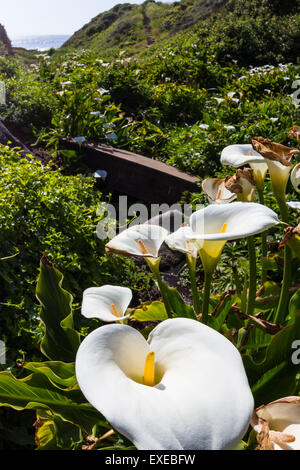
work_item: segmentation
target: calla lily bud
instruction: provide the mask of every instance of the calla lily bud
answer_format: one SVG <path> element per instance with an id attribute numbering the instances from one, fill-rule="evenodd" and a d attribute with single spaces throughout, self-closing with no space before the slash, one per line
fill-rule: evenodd
<path id="1" fill-rule="evenodd" d="M 247 430 L 253 413 L 254 402 L 240 354 L 234 345 L 225 337 L 211 328 L 195 320 L 183 318 L 165 320 L 152 330 L 147 341 L 141 333 L 132 327 L 120 324 L 106 325 L 95 330 L 84 339 L 79 348 L 76 358 L 76 374 L 79 386 L 86 398 L 109 422 L 111 426 L 125 436 L 140 450 L 212 450 L 233 449 L 240 442 Z"/>
<path id="2" fill-rule="evenodd" d="M 300 193 L 300 163 L 293 168 L 293 169 L 291 173 L 291 181 L 293 186 L 296 191 L 296 192 Z"/>
<path id="3" fill-rule="evenodd" d="M 300 450 L 300 397 L 294 396 L 290 396 L 274 401 L 267 405 L 264 405 L 256 409 L 253 415 L 251 423 L 252 427 L 257 433 L 257 440 L 259 444 L 259 450 Z"/>
<path id="4" fill-rule="evenodd" d="M 291 148 L 262 137 L 257 137 L 252 139 L 253 148 L 264 157 L 267 163 L 275 196 L 282 201 L 285 201 L 285 197 L 286 187 L 292 166 L 290 161 L 295 154 L 300 153 L 299 149 Z"/>
<path id="5" fill-rule="evenodd" d="M 228 176 L 225 180 L 225 185 L 228 190 L 233 193 L 237 194 L 238 200 L 246 202 L 253 202 L 255 197 L 256 182 L 255 181 L 253 171 L 251 168 L 246 168 L 242 170 L 242 169 L 237 170 L 236 174 L 232 176 Z"/>
<path id="6" fill-rule="evenodd" d="M 208 178 L 202 181 L 202 188 L 208 199 L 211 204 L 220 204 L 229 203 L 233 201 L 238 196 L 225 187 L 225 179 L 215 178 Z"/>

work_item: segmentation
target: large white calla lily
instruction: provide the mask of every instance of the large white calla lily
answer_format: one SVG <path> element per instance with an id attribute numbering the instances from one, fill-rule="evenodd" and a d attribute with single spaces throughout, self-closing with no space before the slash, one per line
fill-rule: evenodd
<path id="1" fill-rule="evenodd" d="M 94 331 L 84 339 L 78 351 L 76 359 L 76 373 L 79 385 L 87 400 L 107 418 L 111 425 L 130 440 L 140 450 L 161 450 L 230 449 L 235 447 L 247 430 L 253 410 L 253 399 L 239 352 L 230 341 L 214 330 L 194 320 L 179 318 L 164 321 L 151 332 L 147 342 L 137 330 L 125 325 L 106 325 Z"/>
<path id="2" fill-rule="evenodd" d="M 185 227 L 180 227 L 180 228 L 171 234 L 170 234 L 166 237 L 165 242 L 169 247 L 170 249 L 182 252 L 183 253 L 192 256 L 193 258 L 197 258 L 197 252 L 198 254 L 197 246 L 192 242 L 186 238 L 185 233 Z"/>
<path id="3" fill-rule="evenodd" d="M 261 450 L 300 450 L 300 397 L 295 396 L 291 396 L 280 399 L 258 408 L 254 414 L 251 424 L 257 433 L 257 437 Z"/>
<path id="4" fill-rule="evenodd" d="M 86 289 L 83 294 L 81 314 L 87 318 L 98 318 L 103 321 L 110 322 L 121 321 L 127 318 L 130 315 L 124 315 L 132 299 L 132 293 L 130 289 L 125 287 L 106 285 L 99 287 L 94 287 Z"/>
<path id="5" fill-rule="evenodd" d="M 268 168 L 267 163 L 262 155 L 255 151 L 251 144 L 233 144 L 235 145 L 230 145 L 224 148 L 221 154 L 221 164 L 230 166 L 239 167 L 249 164 L 252 169 L 253 169 L 255 182 L 258 188 L 262 188 L 263 184 Z"/>
<path id="6" fill-rule="evenodd" d="M 128 256 L 139 256 L 147 258 L 158 258 L 158 252 L 168 233 L 168 231 L 164 228 L 156 225 L 144 224 L 133 226 L 122 232 L 111 240 L 106 245 L 106 251 L 121 254 Z"/>
<path id="7" fill-rule="evenodd" d="M 296 192 L 300 193 L 300 163 L 298 163 L 293 169 L 290 176 L 292 184 Z"/>

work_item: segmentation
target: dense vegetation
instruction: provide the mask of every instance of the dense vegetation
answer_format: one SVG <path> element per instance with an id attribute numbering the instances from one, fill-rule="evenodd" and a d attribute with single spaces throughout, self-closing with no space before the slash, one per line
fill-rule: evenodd
<path id="1" fill-rule="evenodd" d="M 111 196 L 100 193 L 78 153 L 61 150 L 61 138 L 84 137 L 89 140 L 107 143 L 160 160 L 202 178 L 233 173 L 233 169 L 221 167 L 219 154 L 226 145 L 250 143 L 252 137 L 260 135 L 289 146 L 297 146 L 297 140 L 287 135 L 291 127 L 299 122 L 299 39 L 299 1 L 218 0 L 213 2 L 188 0 L 166 4 L 147 0 L 142 6 L 122 4 L 99 16 L 72 37 L 62 49 L 44 54 L 23 53 L 12 58 L 0 58 L 0 80 L 5 82 L 8 102 L 0 107 L 0 118 L 35 149 L 46 151 L 46 162 L 23 158 L 18 150 L 0 146 L 0 258 L 1 298 L 0 337 L 8 346 L 7 365 L 18 378 L 27 374 L 16 364 L 16 360 L 33 373 L 32 386 L 46 391 L 58 393 L 62 401 L 71 399 L 74 408 L 87 405 L 77 388 L 72 361 L 61 357 L 66 363 L 57 371 L 49 362 L 41 374 L 31 362 L 44 360 L 40 347 L 47 323 L 41 323 L 40 306 L 35 297 L 39 261 L 45 252 L 48 256 L 40 271 L 40 281 L 48 267 L 59 295 L 70 301 L 69 293 L 60 290 L 63 272 L 65 289 L 72 293 L 74 317 L 70 329 L 85 335 L 97 326 L 96 320 L 89 322 L 79 316 L 82 293 L 87 287 L 111 284 L 131 287 L 135 291 L 147 292 L 153 276 L 137 269 L 129 258 L 105 254 L 105 242 L 96 238 L 95 229 L 101 216 L 97 208 Z M 225 319 L 234 301 L 240 303 L 239 292 L 228 303 L 223 328 L 224 335 L 236 330 L 235 344 L 247 357 L 248 369 L 253 385 L 257 386 L 257 403 L 277 398 L 276 392 L 269 393 L 268 381 L 259 383 L 260 375 L 269 374 L 269 368 L 280 362 L 276 354 L 276 338 L 271 345 L 274 331 L 245 328 L 244 320 L 234 311 Z M 44 425 L 36 429 L 36 446 L 47 448 L 80 448 L 88 442 L 78 427 L 84 421 L 91 435 L 97 438 L 110 427 L 90 410 L 77 416 L 66 416 L 58 406 L 53 410 L 37 413 Z M 231 289 L 238 290 L 237 277 L 242 285 L 248 270 L 245 242 L 226 246 L 216 274 L 211 308 L 216 308 L 223 292 Z M 277 283 L 282 279 L 282 258 L 277 252 L 277 244 L 282 234 L 273 232 L 268 247 L 272 255 L 265 261 L 269 270 L 269 281 L 265 287 L 266 300 L 258 305 L 270 323 L 274 320 L 274 308 L 279 296 Z M 1 409 L 0 446 L 33 445 L 26 413 L 18 420 L 14 413 Z M 295 294 L 282 335 L 296 334 L 299 320 L 296 314 L 299 300 Z M 294 368 L 289 387 L 283 381 L 278 393 L 298 393 Z M 268 180 L 265 186 L 267 204 L 278 211 L 271 184 Z M 131 444 L 117 434 L 108 440 L 113 448 L 125 448 Z M 271 355 L 266 367 L 254 370 L 252 359 L 258 361 L 265 357 L 266 347 Z M 194 203 L 206 201 L 202 193 L 183 196 L 183 200 Z M 299 262 L 293 261 L 293 285 L 299 283 Z M 58 330 L 70 311 L 64 306 L 60 312 Z M 177 306 L 193 317 L 190 308 L 176 297 Z M 54 350 L 45 353 L 46 359 L 58 360 Z M 293 200 L 297 198 L 289 184 L 287 199 Z M 78 346 L 75 339 L 70 348 L 72 360 Z M 181 284 L 190 287 L 186 270 Z M 145 319 L 145 313 L 139 311 L 133 319 Z M 11 423 L 15 432 L 6 433 L 7 423 Z M 47 298 L 45 310 L 51 309 L 51 299 Z M 143 293 L 138 293 L 135 300 L 137 305 Z M 282 357 L 286 358 L 288 351 L 281 349 Z M 62 383 L 73 390 L 61 390 Z M 161 312 L 152 320 L 162 320 Z M 293 213 L 289 221 L 296 221 Z"/>

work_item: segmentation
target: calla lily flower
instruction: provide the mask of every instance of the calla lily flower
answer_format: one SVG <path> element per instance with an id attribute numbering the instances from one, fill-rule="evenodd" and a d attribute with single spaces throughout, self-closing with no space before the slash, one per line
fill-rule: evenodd
<path id="1" fill-rule="evenodd" d="M 246 202 L 253 202 L 255 197 L 256 183 L 254 178 L 254 174 L 253 169 L 249 168 L 245 168 L 243 169 L 238 169 L 235 175 L 229 176 L 225 179 L 225 187 L 231 192 L 237 195 L 238 200 Z"/>
<path id="2" fill-rule="evenodd" d="M 126 325 L 106 325 L 94 331 L 85 338 L 79 348 L 76 359 L 76 374 L 79 386 L 88 401 L 106 417 L 112 427 L 128 438 L 140 450 L 162 450 L 231 449 L 235 447 L 247 430 L 253 411 L 253 399 L 240 355 L 234 345 L 222 335 L 214 330 L 194 320 L 183 318 L 165 320 L 150 333 L 148 341 L 136 330 Z"/>
<path id="3" fill-rule="evenodd" d="M 127 256 L 138 256 L 146 258 L 158 258 L 158 252 L 168 233 L 168 231 L 164 228 L 159 226 L 147 224 L 142 224 L 133 226 L 125 230 L 115 237 L 108 243 L 106 245 L 106 251 L 124 255 Z"/>
<path id="4" fill-rule="evenodd" d="M 185 237 L 185 228 L 181 226 L 178 230 L 170 234 L 166 237 L 165 242 L 169 247 L 171 249 L 177 251 L 179 251 L 194 258 L 197 258 L 197 252 L 198 254 L 197 246 L 192 242 Z"/>
<path id="5" fill-rule="evenodd" d="M 264 181 L 268 168 L 267 162 L 265 160 L 262 155 L 255 151 L 251 144 L 234 144 L 224 148 L 221 154 L 221 164 L 230 166 L 239 167 L 249 164 L 254 172 L 254 177 L 256 184 L 259 188 L 263 188 Z"/>
<path id="6" fill-rule="evenodd" d="M 190 218 L 190 227 L 185 227 L 185 236 L 197 244 L 200 256 L 205 269 L 209 272 L 213 271 L 222 252 L 224 246 L 227 240 L 233 240 L 251 236 L 263 232 L 279 223 L 278 217 L 276 213 L 267 207 L 257 203 L 233 202 L 234 203 L 223 205 L 210 205 L 192 214 Z"/>
<path id="7" fill-rule="evenodd" d="M 98 318 L 103 321 L 110 322 L 120 321 L 128 318 L 130 314 L 124 315 L 132 299 L 132 293 L 130 289 L 125 287 L 106 285 L 99 287 L 94 287 L 86 289 L 83 294 L 82 310 L 81 311 L 82 315 L 88 318 Z"/>
<path id="8" fill-rule="evenodd" d="M 300 163 L 293 168 L 293 169 L 291 173 L 291 181 L 293 186 L 296 191 L 296 192 L 300 193 Z"/>
<path id="9" fill-rule="evenodd" d="M 260 450 L 300 450 L 300 397 L 294 396 L 290 396 L 272 402 L 267 405 L 259 407 L 254 414 L 251 423 L 254 429 L 257 433 L 257 439 L 260 445 Z"/>
<path id="10" fill-rule="evenodd" d="M 287 204 L 290 208 L 300 211 L 300 201 L 291 201 L 287 202 Z"/>
<path id="11" fill-rule="evenodd" d="M 208 178 L 202 181 L 202 187 L 203 191 L 208 198 L 209 202 L 213 204 L 220 204 L 229 203 L 233 201 L 237 196 L 226 188 L 224 179 L 216 178 Z"/>
<path id="12" fill-rule="evenodd" d="M 261 154 L 265 159 L 267 163 L 275 196 L 282 201 L 285 201 L 285 197 L 286 187 L 292 166 L 290 161 L 294 154 L 300 153 L 299 149 L 290 148 L 272 141 L 269 139 L 265 139 L 262 137 L 257 137 L 252 139 L 252 144 L 255 150 Z"/>
<path id="13" fill-rule="evenodd" d="M 288 226 L 284 231 L 284 236 L 279 245 L 279 249 L 280 248 L 286 245 L 289 245 L 292 250 L 299 256 L 300 250 L 300 225 L 299 223 L 297 227 Z"/>

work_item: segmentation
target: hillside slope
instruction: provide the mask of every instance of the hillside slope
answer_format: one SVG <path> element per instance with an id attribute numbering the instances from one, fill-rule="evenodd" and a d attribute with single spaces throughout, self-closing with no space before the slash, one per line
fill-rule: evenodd
<path id="1" fill-rule="evenodd" d="M 112 50 L 115 48 L 125 48 L 134 51 L 144 49 L 154 43 L 163 39 L 167 39 L 182 31 L 184 31 L 210 16 L 229 1 L 227 0 L 183 0 L 175 2 L 171 4 L 147 0 L 142 5 L 138 5 L 126 3 L 117 5 L 110 10 L 99 15 L 77 32 L 64 44 L 63 48 L 76 48 L 81 47 L 95 49 L 102 51 Z"/>
<path id="2" fill-rule="evenodd" d="M 141 5 L 127 4 L 117 5 L 110 10 L 99 15 L 72 36 L 63 46 L 61 50 L 84 48 L 92 50 L 105 57 L 112 57 L 118 55 L 121 50 L 125 50 L 127 54 L 140 54 L 146 51 L 151 51 L 182 35 L 182 40 L 200 38 L 209 55 L 213 56 L 224 65 L 228 59 L 236 61 L 241 65 L 260 65 L 265 63 L 298 62 L 300 55 L 300 0 L 181 0 L 170 4 L 148 0 Z"/>

